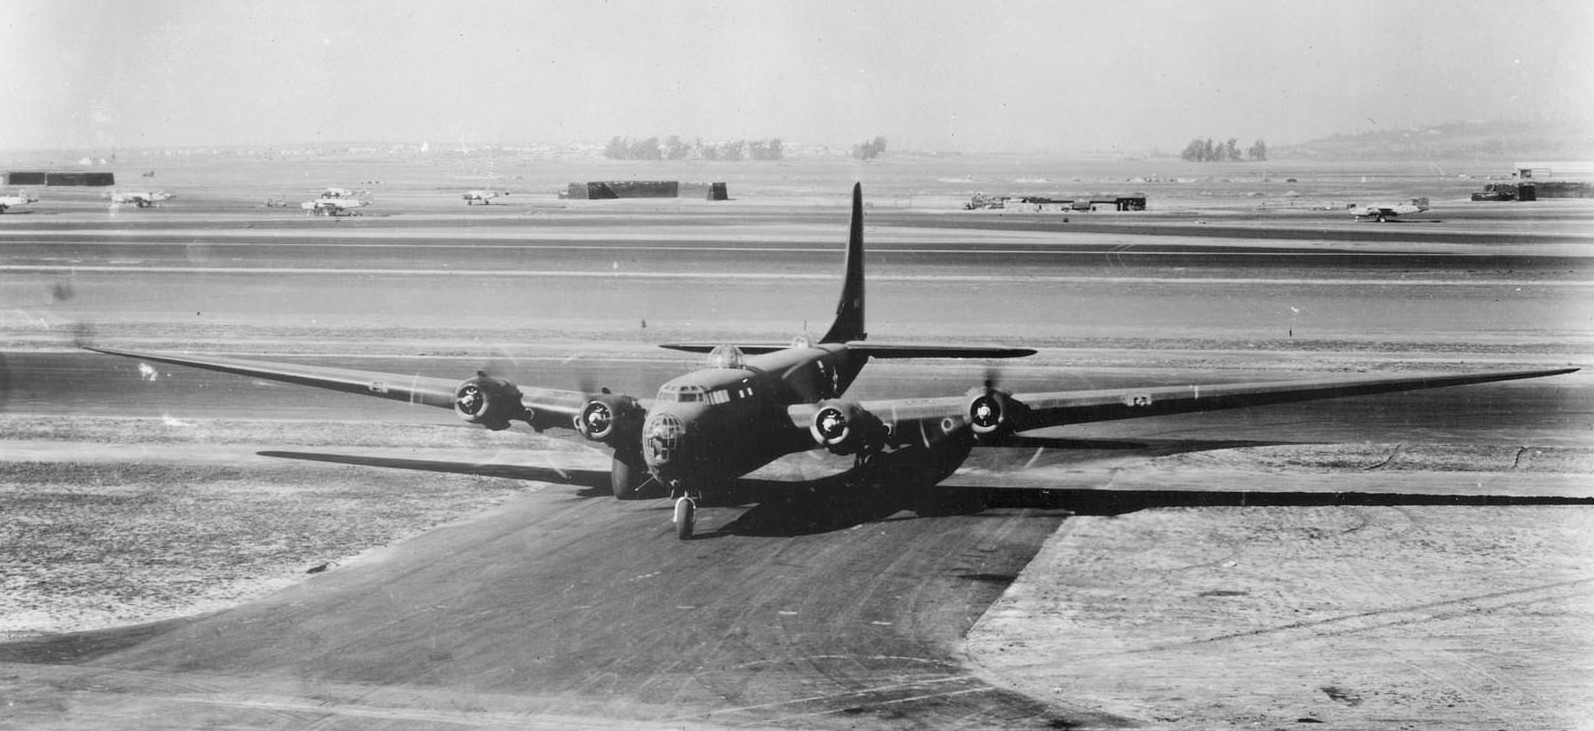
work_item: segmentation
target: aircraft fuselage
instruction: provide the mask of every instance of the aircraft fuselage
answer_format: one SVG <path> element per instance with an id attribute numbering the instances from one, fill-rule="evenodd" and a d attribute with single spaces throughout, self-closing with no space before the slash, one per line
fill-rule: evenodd
<path id="1" fill-rule="evenodd" d="M 642 429 L 642 453 L 650 474 L 662 484 L 675 489 L 695 490 L 720 484 L 756 469 L 784 455 L 813 449 L 817 446 L 807 430 L 793 425 L 787 415 L 786 406 L 840 397 L 856 377 L 866 359 L 841 344 L 811 344 L 750 356 L 736 356 L 674 379 L 662 385 Z"/>

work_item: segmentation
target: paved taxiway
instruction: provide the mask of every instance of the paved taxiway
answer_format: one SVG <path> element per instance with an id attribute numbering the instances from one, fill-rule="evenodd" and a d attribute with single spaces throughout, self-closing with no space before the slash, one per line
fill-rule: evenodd
<path id="1" fill-rule="evenodd" d="M 937 521 L 896 520 L 819 534 L 770 508 L 755 508 L 691 544 L 674 544 L 660 504 L 617 505 L 594 490 L 547 489 L 464 524 L 433 532 L 371 561 L 314 578 L 299 587 L 221 615 L 147 628 L 7 646 L 4 660 L 78 662 L 63 682 L 95 696 L 74 698 L 63 720 L 90 725 L 112 713 L 137 725 L 282 724 L 282 717 L 331 729 L 376 716 L 400 728 L 426 725 L 443 712 L 453 723 L 557 727 L 564 716 L 631 718 L 669 725 L 771 723 L 780 727 L 849 726 L 864 718 L 964 719 L 981 726 L 1044 726 L 1061 713 L 986 684 L 959 666 L 952 648 L 1052 532 L 1062 515 L 1015 509 Z M 34 721 L 55 709 L 31 709 Z"/>
<path id="2" fill-rule="evenodd" d="M 683 544 L 670 538 L 662 503 L 619 504 L 603 497 L 597 476 L 573 470 L 574 484 L 536 488 L 497 509 L 236 609 L 193 620 L 0 645 L 0 683 L 24 722 L 94 727 L 235 725 L 265 727 L 608 726 L 946 727 L 1116 726 L 1120 720 L 1052 695 L 1043 703 L 965 668 L 959 641 L 1067 518 L 1059 506 L 1003 507 L 968 516 L 884 519 L 890 506 L 857 505 L 838 516 L 827 496 L 707 510 L 706 539 Z M 266 240 L 207 239 L 202 230 L 171 242 L 71 242 L 73 262 L 46 243 L 19 245 L 16 268 L 0 271 L 21 350 L 4 353 L 7 413 L 447 421 L 446 412 L 412 416 L 403 407 L 168 369 L 152 381 L 131 362 L 64 350 L 85 322 L 106 343 L 270 353 L 290 345 L 355 366 L 445 374 L 479 366 L 479 353 L 526 382 L 569 386 L 589 377 L 642 395 L 686 362 L 640 354 L 655 338 L 789 337 L 804 317 L 816 325 L 833 307 L 838 257 L 800 236 L 761 247 L 702 246 L 626 258 L 578 242 L 514 250 L 421 244 L 381 257 L 343 237 L 289 249 Z M 1077 368 L 1061 382 L 1019 364 L 1003 372 L 1007 386 L 1101 387 L 1125 378 L 1172 382 L 1198 374 L 1225 381 L 1349 369 L 1393 359 L 1403 368 L 1574 363 L 1588 354 L 1588 267 L 1580 257 L 1442 253 L 1398 261 L 1349 251 L 1217 255 L 1193 250 L 1140 258 L 1082 242 L 1060 243 L 1027 280 L 1008 280 L 1019 254 L 985 258 L 977 249 L 882 251 L 871 260 L 871 330 L 878 339 L 952 337 L 1050 343 L 1049 362 Z M 1594 383 L 1579 374 L 1561 379 L 1196 417 L 1129 422 L 1055 434 L 1061 441 L 1005 456 L 1092 488 L 1122 475 L 1074 468 L 1066 447 L 1135 458 L 1181 450 L 1325 441 L 1587 448 Z M 983 376 L 978 365 L 932 381 L 925 367 L 872 365 L 859 393 L 959 393 Z M 595 337 L 626 341 L 632 361 L 583 377 L 586 364 L 523 349 L 532 337 L 579 345 Z M 1176 502 L 1151 489 L 1170 474 L 1151 471 L 1118 483 L 1133 495 L 1101 512 L 1201 503 L 1202 472 L 1172 473 L 1199 497 Z M 1332 477 L 1280 477 L 1274 502 L 1288 507 L 1343 488 Z M 1491 485 L 1485 495 L 1514 486 L 1537 498 L 1543 484 L 1515 477 Z M 470 274 L 439 283 L 427 274 L 468 264 Z"/>

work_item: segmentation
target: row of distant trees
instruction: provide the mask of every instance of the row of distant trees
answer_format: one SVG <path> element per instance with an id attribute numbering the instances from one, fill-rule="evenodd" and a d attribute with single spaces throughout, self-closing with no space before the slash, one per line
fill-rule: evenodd
<path id="1" fill-rule="evenodd" d="M 636 160 L 672 160 L 697 159 L 713 161 L 770 160 L 782 160 L 785 152 L 780 138 L 752 140 L 743 139 L 720 142 L 706 142 L 701 139 L 687 141 L 678 136 L 670 136 L 662 141 L 657 137 L 638 139 L 615 136 L 607 143 L 603 155 L 611 159 Z M 874 159 L 886 151 L 887 139 L 881 135 L 853 146 L 851 156 L 861 160 Z"/>
<path id="2" fill-rule="evenodd" d="M 604 156 L 613 159 L 640 160 L 676 160 L 691 159 L 735 161 L 748 160 L 781 160 L 783 156 L 783 142 L 778 138 L 751 140 L 742 139 L 720 142 L 706 142 L 701 139 L 686 141 L 678 136 L 671 136 L 662 141 L 656 137 L 641 139 L 622 138 L 617 136 L 612 138 L 606 146 Z"/>
<path id="3" fill-rule="evenodd" d="M 874 158 L 885 152 L 887 145 L 887 139 L 883 136 L 878 136 L 870 140 L 866 141 L 854 146 L 851 153 L 852 157 L 862 160 L 869 160 Z"/>
<path id="4" fill-rule="evenodd" d="M 1210 138 L 1203 140 L 1198 138 L 1191 141 L 1180 154 L 1183 160 L 1195 162 L 1212 162 L 1265 161 L 1267 157 L 1267 146 L 1263 140 L 1258 139 L 1248 148 L 1243 151 L 1238 147 L 1238 138 L 1230 138 L 1226 142 L 1216 143 Z"/>

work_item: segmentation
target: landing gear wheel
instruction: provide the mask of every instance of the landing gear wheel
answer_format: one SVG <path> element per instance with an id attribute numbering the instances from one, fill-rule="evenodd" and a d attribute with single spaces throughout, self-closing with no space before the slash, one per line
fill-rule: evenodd
<path id="1" fill-rule="evenodd" d="M 695 500 L 689 497 L 680 497 L 675 501 L 673 519 L 678 539 L 683 540 L 690 540 L 693 535 L 695 524 L 695 515 L 696 505 Z"/>
<path id="2" fill-rule="evenodd" d="M 644 497 L 644 488 L 651 479 L 641 453 L 624 453 L 616 451 L 611 466 L 611 485 L 615 498 L 623 500 L 635 500 Z"/>

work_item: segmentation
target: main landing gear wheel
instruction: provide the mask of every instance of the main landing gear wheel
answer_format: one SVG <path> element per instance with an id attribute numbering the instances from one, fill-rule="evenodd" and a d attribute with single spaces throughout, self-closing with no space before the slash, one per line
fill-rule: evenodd
<path id="1" fill-rule="evenodd" d="M 651 478 L 640 452 L 629 454 L 616 452 L 611 465 L 611 485 L 615 498 L 623 500 L 635 500 L 643 497 L 644 488 Z"/>
<path id="2" fill-rule="evenodd" d="M 692 538 L 695 525 L 695 513 L 696 507 L 695 500 L 689 497 L 680 497 L 675 501 L 673 519 L 678 539 L 683 540 L 688 540 Z"/>

